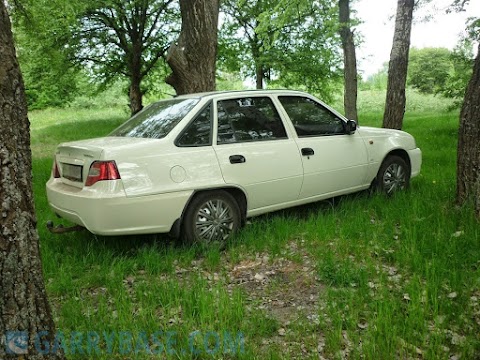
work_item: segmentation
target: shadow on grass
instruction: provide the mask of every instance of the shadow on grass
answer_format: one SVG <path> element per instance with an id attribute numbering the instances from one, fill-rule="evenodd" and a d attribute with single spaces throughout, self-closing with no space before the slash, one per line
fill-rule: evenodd
<path id="1" fill-rule="evenodd" d="M 341 196 L 338 196 L 320 201 L 310 203 L 303 205 L 288 208 L 269 213 L 252 218 L 250 221 L 254 221 L 257 219 L 270 219 L 279 216 L 296 220 L 305 221 L 309 220 L 312 216 L 316 216 L 320 213 L 328 213 L 337 209 L 345 202 L 350 202 L 359 199 L 365 199 L 372 196 L 368 189 L 363 191 Z"/>
<path id="2" fill-rule="evenodd" d="M 124 235 L 120 236 L 105 236 L 95 235 L 85 230 L 73 233 L 59 234 L 49 234 L 49 238 L 56 238 L 55 242 L 66 240 L 75 249 L 80 253 L 84 253 L 85 248 L 103 248 L 116 256 L 127 257 L 135 257 L 139 252 L 146 249 L 157 250 L 161 252 L 176 251 L 182 252 L 184 251 L 189 252 L 194 251 L 197 256 L 200 256 L 210 249 L 217 246 L 213 244 L 209 245 L 189 244 L 179 239 L 174 238 L 167 234 Z M 299 222 L 307 221 L 313 216 L 317 216 L 320 214 L 327 214 L 339 207 L 341 203 L 353 201 L 357 199 L 364 199 L 371 196 L 367 190 L 362 192 L 346 195 L 308 204 L 285 209 L 250 218 L 248 223 L 260 225 L 264 222 L 267 227 L 269 222 L 278 218 L 284 218 Z M 242 244 L 234 240 L 229 242 L 222 249 L 226 250 Z M 41 232 L 48 233 L 43 222 Z M 61 220 L 66 227 L 71 225 Z M 245 231 L 244 227 L 240 232 Z"/>

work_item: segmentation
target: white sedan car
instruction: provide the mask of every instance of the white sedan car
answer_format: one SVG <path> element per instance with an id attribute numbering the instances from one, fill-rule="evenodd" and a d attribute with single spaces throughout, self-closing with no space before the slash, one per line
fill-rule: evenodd
<path id="1" fill-rule="evenodd" d="M 407 187 L 411 178 L 419 174 L 421 166 L 421 152 L 412 136 L 402 131 L 357 126 L 355 121 L 347 119 L 311 95 L 302 92 L 282 90 L 216 92 L 186 95 L 156 102 L 134 116 L 106 137 L 60 144 L 56 151 L 52 175 L 47 184 L 47 195 L 51 207 L 56 214 L 99 235 L 116 235 L 158 233 L 170 233 L 190 241 L 222 242 L 238 230 L 248 217 L 375 187 L 389 194 Z"/>

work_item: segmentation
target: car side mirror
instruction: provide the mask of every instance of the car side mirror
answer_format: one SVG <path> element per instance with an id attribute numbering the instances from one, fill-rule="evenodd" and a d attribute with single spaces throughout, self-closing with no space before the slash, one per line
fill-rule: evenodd
<path id="1" fill-rule="evenodd" d="M 349 135 L 354 134 L 357 128 L 357 124 L 355 120 L 347 120 L 346 125 L 346 133 Z"/>

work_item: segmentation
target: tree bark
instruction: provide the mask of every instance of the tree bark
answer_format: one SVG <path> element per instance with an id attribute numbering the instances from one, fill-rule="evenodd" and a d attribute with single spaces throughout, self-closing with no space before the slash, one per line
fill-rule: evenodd
<path id="1" fill-rule="evenodd" d="M 219 0 L 180 0 L 180 5 L 182 20 L 182 26 L 178 41 L 169 48 L 167 56 L 167 61 L 173 72 L 167 77 L 166 82 L 174 87 L 178 95 L 206 91 L 214 91 L 216 87 L 215 78 L 216 68 L 217 42 L 217 33 L 219 9 Z"/>
<path id="2" fill-rule="evenodd" d="M 456 196 L 458 204 L 462 204 L 470 200 L 474 202 L 476 216 L 480 219 L 480 118 L 480 44 L 474 64 L 473 73 L 467 88 L 460 116 L 460 121 L 457 160 L 457 192 Z"/>
<path id="3" fill-rule="evenodd" d="M 264 71 L 262 64 L 256 64 L 256 89 L 263 89 Z"/>
<path id="4" fill-rule="evenodd" d="M 402 129 L 403 119 L 405 111 L 406 98 L 405 91 L 407 75 L 409 50 L 410 46 L 410 39 L 413 15 L 413 11 L 415 4 L 415 0 L 398 0 L 394 36 L 389 64 L 386 101 L 383 123 L 384 128 Z"/>
<path id="5" fill-rule="evenodd" d="M 130 85 L 129 90 L 129 104 L 132 116 L 137 113 L 141 110 L 143 109 L 143 105 L 142 100 L 143 96 L 140 85 L 141 81 L 136 77 L 132 76 Z"/>
<path id="6" fill-rule="evenodd" d="M 261 60 L 261 52 L 262 42 L 260 39 L 259 35 L 255 32 L 252 39 L 250 40 L 250 44 L 254 62 L 255 66 L 255 73 L 256 89 L 263 89 L 264 81 L 264 67 Z M 258 22 L 256 22 L 256 27 L 258 26 Z"/>
<path id="7" fill-rule="evenodd" d="M 141 83 L 142 79 L 141 72 L 141 53 L 137 53 L 132 55 L 134 58 L 132 62 L 131 71 L 129 93 L 129 103 L 132 116 L 141 110 L 142 110 L 143 106 L 142 102 L 143 94 L 141 90 Z"/>
<path id="8" fill-rule="evenodd" d="M 132 116 L 142 110 L 143 106 L 142 102 L 143 94 L 141 90 L 141 83 L 143 78 L 142 71 L 143 60 L 142 53 L 142 46 L 143 48 L 142 38 L 138 31 L 135 28 L 130 31 L 130 36 L 132 43 L 131 49 L 129 48 L 127 53 L 129 56 L 129 67 L 130 77 L 129 98 L 131 114 Z M 138 20 L 139 28 L 144 22 Z"/>
<path id="9" fill-rule="evenodd" d="M 45 290 L 40 256 L 32 189 L 32 164 L 30 146 L 29 124 L 24 85 L 16 57 L 10 21 L 4 2 L 0 0 L 0 76 L 0 202 L 1 206 L 0 219 L 0 345 L 0 359 L 45 359 L 44 352 L 51 343 L 56 332 Z M 64 354 L 57 352 L 46 357 L 54 359 L 62 359 Z M 39 340 L 43 347 L 35 346 L 35 340 Z M 48 332 L 39 339 L 39 332 Z"/>
<path id="10" fill-rule="evenodd" d="M 345 116 L 349 119 L 358 120 L 357 105 L 357 93 L 358 89 L 357 84 L 357 68 L 355 47 L 353 33 L 350 27 L 350 13 L 349 0 L 339 0 L 339 7 L 340 32 L 344 57 L 344 104 Z"/>

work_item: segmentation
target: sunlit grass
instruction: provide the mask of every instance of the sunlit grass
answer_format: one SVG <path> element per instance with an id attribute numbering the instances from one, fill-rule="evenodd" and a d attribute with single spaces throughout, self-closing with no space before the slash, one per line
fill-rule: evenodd
<path id="1" fill-rule="evenodd" d="M 422 114 L 442 114 L 451 113 L 450 109 L 454 103 L 452 99 L 447 99 L 441 96 L 431 95 L 424 95 L 413 89 L 406 89 L 406 116 L 413 115 L 416 117 Z M 386 90 L 367 90 L 359 92 L 357 98 L 360 124 L 361 123 L 374 121 L 374 126 L 381 126 L 385 103 L 386 95 Z M 337 96 L 332 106 L 343 114 L 343 96 Z"/>
<path id="2" fill-rule="evenodd" d="M 196 358 L 257 359 L 318 358 L 318 349 L 324 358 L 360 358 L 377 359 L 406 358 L 447 359 L 453 357 L 471 359 L 480 357 L 480 246 L 479 227 L 470 207 L 458 208 L 454 205 L 456 151 L 458 112 L 448 112 L 438 104 L 429 104 L 430 98 L 424 98 L 425 108 L 407 111 L 403 128 L 414 135 L 423 152 L 424 162 L 421 175 L 412 181 L 410 190 L 389 199 L 379 195 L 371 196 L 365 193 L 282 211 L 252 219 L 224 250 L 181 245 L 164 236 L 96 237 L 87 232 L 53 235 L 46 230 L 44 223 L 54 217 L 46 202 L 44 186 L 51 172 L 51 154 L 56 144 L 65 141 L 104 135 L 128 117 L 123 110 L 108 109 L 101 111 L 50 110 L 31 114 L 35 197 L 47 291 L 53 305 L 58 328 L 65 332 L 131 332 L 136 336 L 142 332 L 176 331 L 180 349 L 187 344 L 192 331 L 243 334 L 245 339 L 244 349 L 234 353 L 200 354 Z M 237 265 L 256 261 L 266 256 L 270 259 L 261 264 L 274 270 L 264 288 L 252 279 L 243 285 L 231 279 Z M 361 108 L 361 124 L 380 126 L 383 109 L 371 105 Z M 154 358 L 145 352 L 121 354 L 122 342 L 115 338 L 112 354 L 104 352 L 94 358 Z M 311 296 L 311 286 L 316 287 L 313 309 L 315 316 L 302 314 L 307 310 L 293 304 L 292 296 Z M 291 261 L 304 276 L 283 278 L 282 267 L 274 268 L 275 261 Z M 269 302 L 283 300 L 287 305 L 279 310 L 295 309 L 294 316 L 287 321 L 269 307 Z M 186 359 L 195 358 L 190 352 L 179 351 L 163 357 Z M 76 354 L 72 358 L 92 358 L 88 353 Z"/>
<path id="3" fill-rule="evenodd" d="M 29 113 L 30 126 L 31 130 L 31 144 L 33 156 L 38 158 L 45 157 L 53 157 L 55 148 L 60 142 L 77 140 L 108 135 L 110 131 L 129 118 L 129 115 L 124 108 L 109 108 L 107 109 L 58 109 L 36 110 Z"/>

